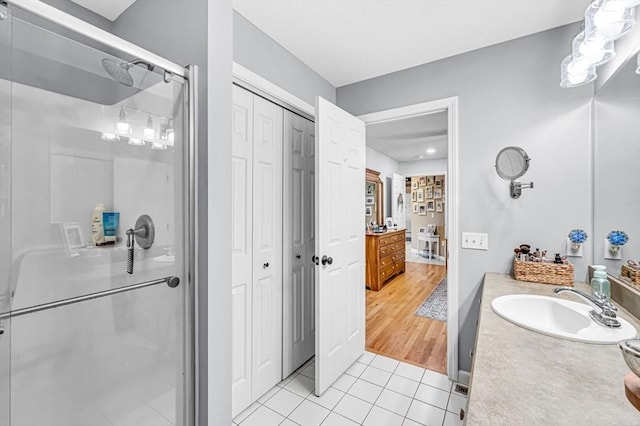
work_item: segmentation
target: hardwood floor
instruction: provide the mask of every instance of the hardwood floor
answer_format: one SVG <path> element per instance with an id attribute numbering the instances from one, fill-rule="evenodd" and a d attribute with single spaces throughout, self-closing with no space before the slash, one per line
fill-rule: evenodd
<path id="1" fill-rule="evenodd" d="M 406 272 L 389 281 L 380 291 L 376 292 L 370 290 L 366 290 L 366 350 L 381 354 L 435 371 L 446 374 L 447 327 L 445 322 L 424 318 L 413 314 L 446 274 L 445 266 L 406 262 Z"/>

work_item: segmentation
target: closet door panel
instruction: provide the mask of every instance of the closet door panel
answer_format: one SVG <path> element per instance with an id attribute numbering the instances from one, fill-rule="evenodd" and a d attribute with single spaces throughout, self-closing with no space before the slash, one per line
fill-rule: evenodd
<path id="1" fill-rule="evenodd" d="M 253 198 L 253 333 L 252 338 L 253 374 L 252 399 L 257 399 L 280 381 L 282 373 L 282 155 L 283 109 L 259 97 L 254 97 Z"/>
<path id="2" fill-rule="evenodd" d="M 253 95 L 243 89 L 233 86 L 232 127 L 232 197 L 231 201 L 232 215 L 232 346 L 232 412 L 234 416 L 251 403 L 252 371 L 251 347 L 252 325 L 252 279 L 253 259 L 252 222 L 253 200 L 252 186 L 253 180 L 252 170 L 253 158 Z"/>
<path id="3" fill-rule="evenodd" d="M 314 255 L 315 247 L 315 163 L 315 123 L 309 121 L 306 123 L 307 129 L 307 137 L 306 141 L 307 149 L 306 161 L 307 189 L 306 194 L 307 204 L 306 202 L 307 210 L 305 213 L 308 218 L 306 251 L 309 258 Z M 309 314 L 307 335 L 310 340 L 311 354 L 315 354 L 315 273 L 314 269 L 315 265 L 307 269 L 308 276 L 307 281 L 307 291 L 309 295 L 306 301 Z"/>

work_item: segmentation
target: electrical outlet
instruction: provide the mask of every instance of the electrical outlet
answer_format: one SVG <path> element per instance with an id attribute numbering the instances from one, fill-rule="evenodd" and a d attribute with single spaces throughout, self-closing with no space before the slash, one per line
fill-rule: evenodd
<path id="1" fill-rule="evenodd" d="M 478 233 L 462 232 L 462 248 L 474 249 L 479 250 L 488 250 L 488 233 Z"/>

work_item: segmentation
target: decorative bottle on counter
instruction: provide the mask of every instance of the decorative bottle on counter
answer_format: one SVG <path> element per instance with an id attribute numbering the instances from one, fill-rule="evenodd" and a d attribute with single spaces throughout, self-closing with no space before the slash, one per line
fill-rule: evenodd
<path id="1" fill-rule="evenodd" d="M 593 276 L 591 280 L 591 289 L 594 296 L 599 297 L 605 296 L 609 298 L 611 295 L 610 287 L 610 283 L 607 278 L 606 266 L 600 265 L 593 265 L 594 271 Z"/>
<path id="2" fill-rule="evenodd" d="M 103 203 L 99 203 L 95 208 L 92 214 L 91 223 L 91 231 L 92 241 L 95 246 L 103 244 L 105 240 L 104 236 L 103 227 L 103 213 L 106 209 Z"/>

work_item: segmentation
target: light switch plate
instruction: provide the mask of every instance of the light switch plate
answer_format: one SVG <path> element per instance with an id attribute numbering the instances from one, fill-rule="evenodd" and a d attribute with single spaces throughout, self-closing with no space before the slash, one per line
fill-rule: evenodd
<path id="1" fill-rule="evenodd" d="M 480 233 L 462 232 L 462 248 L 481 250 L 488 250 L 488 233 Z"/>

